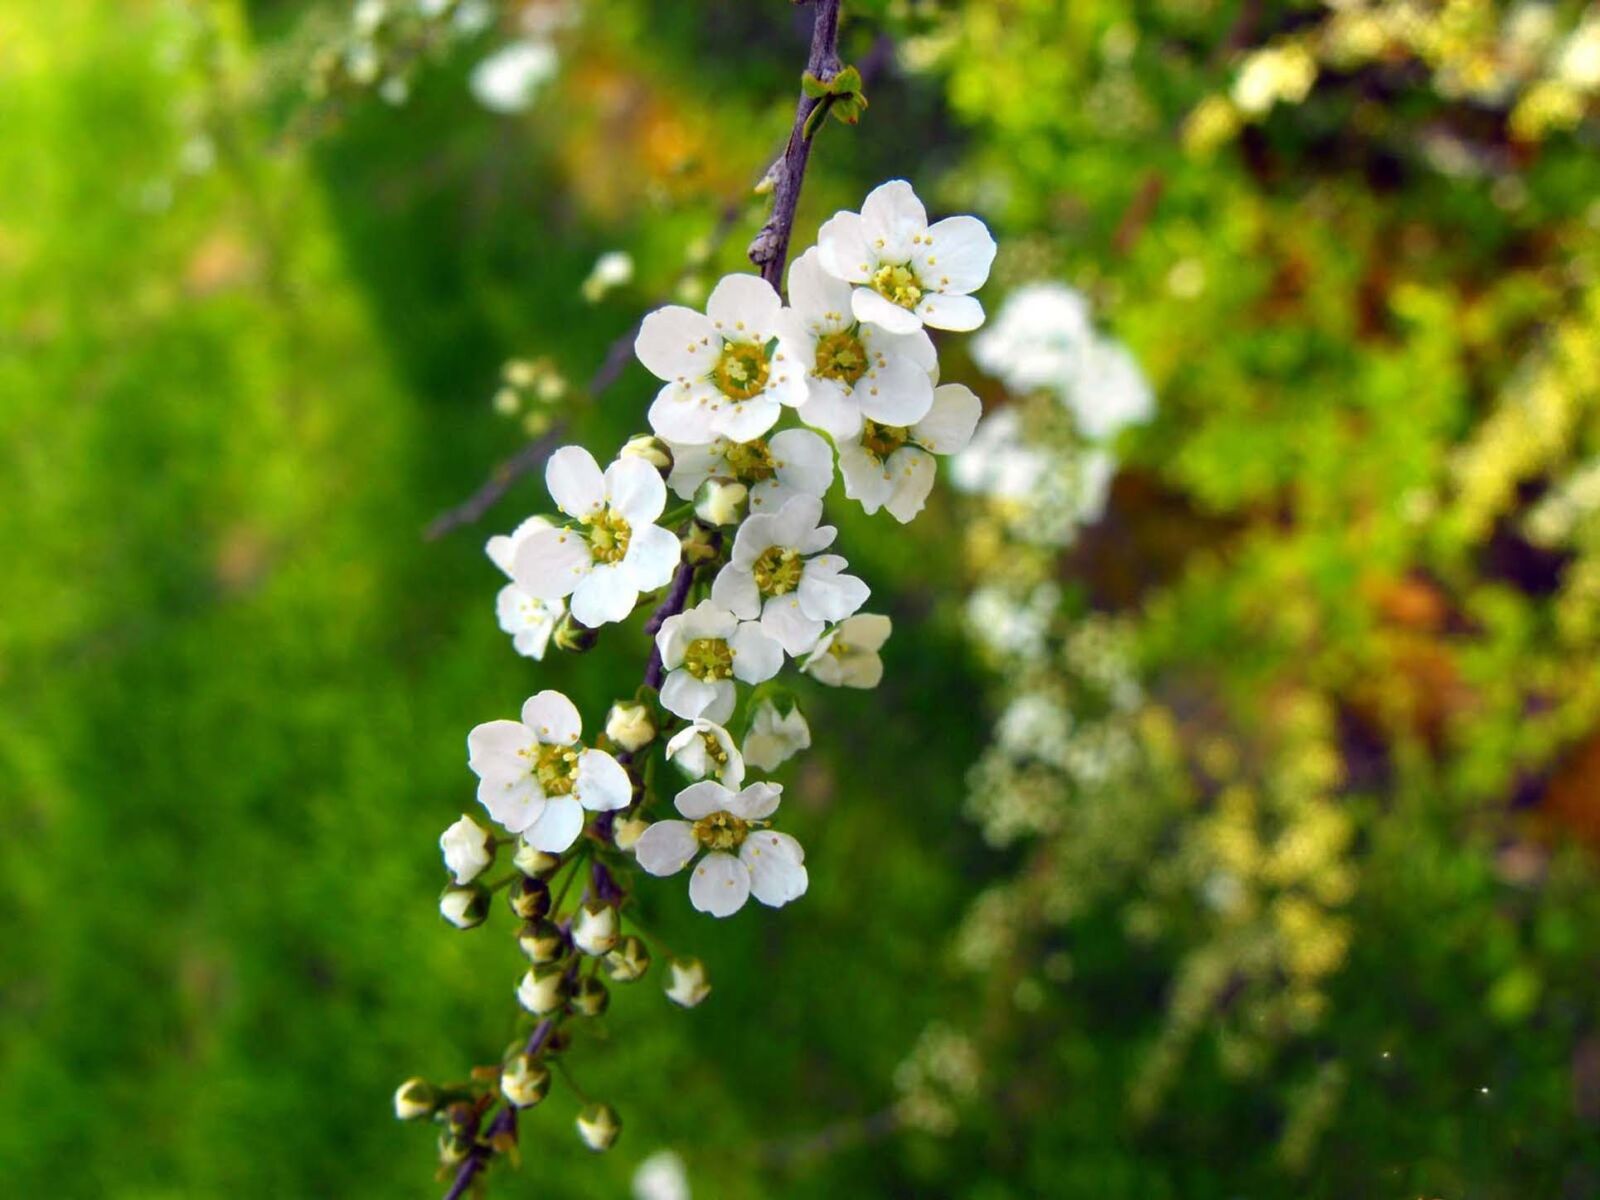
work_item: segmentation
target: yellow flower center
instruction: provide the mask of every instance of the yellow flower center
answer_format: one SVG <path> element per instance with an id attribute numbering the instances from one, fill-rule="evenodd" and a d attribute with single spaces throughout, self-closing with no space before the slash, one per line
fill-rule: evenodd
<path id="1" fill-rule="evenodd" d="M 533 764 L 531 771 L 546 796 L 566 796 L 574 790 L 578 769 L 579 749 L 575 747 L 539 744 L 533 752 Z"/>
<path id="2" fill-rule="evenodd" d="M 842 660 L 854 649 L 840 638 L 836 638 L 827 648 L 827 653 L 834 658 Z"/>
<path id="3" fill-rule="evenodd" d="M 757 586 L 762 594 L 768 596 L 783 595 L 796 589 L 801 578 L 804 565 L 799 553 L 792 548 L 773 546 L 763 551 L 752 567 L 752 573 Z"/>
<path id="4" fill-rule="evenodd" d="M 907 427 L 885 426 L 866 418 L 861 436 L 861 446 L 881 463 L 910 440 Z"/>
<path id="5" fill-rule="evenodd" d="M 772 478 L 776 472 L 776 464 L 765 440 L 756 439 L 749 442 L 729 444 L 724 456 L 728 468 L 738 481 L 747 484 L 762 482 Z"/>
<path id="6" fill-rule="evenodd" d="M 742 844 L 749 832 L 749 823 L 725 811 L 719 811 L 696 821 L 693 826 L 694 835 L 703 846 L 713 851 L 726 851 L 734 849 Z"/>
<path id="7" fill-rule="evenodd" d="M 726 342 L 713 372 L 713 378 L 717 386 L 726 396 L 738 400 L 746 400 L 759 394 L 765 388 L 770 371 L 766 347 L 752 342 Z"/>
<path id="8" fill-rule="evenodd" d="M 924 294 L 916 274 L 906 265 L 883 265 L 875 272 L 871 280 L 872 288 L 891 302 L 906 309 L 914 309 Z"/>
<path id="9" fill-rule="evenodd" d="M 704 681 L 716 681 L 731 678 L 733 654 L 726 640 L 719 638 L 699 638 L 691 641 L 686 649 L 683 666 L 693 676 Z"/>
<path id="10" fill-rule="evenodd" d="M 721 743 L 715 735 L 703 730 L 700 735 L 707 758 L 719 767 L 727 766 L 728 756 Z"/>
<path id="11" fill-rule="evenodd" d="M 607 508 L 589 521 L 587 538 L 593 559 L 598 562 L 611 563 L 621 560 L 626 554 L 631 537 L 631 528 L 628 522 L 613 509 Z"/>
<path id="12" fill-rule="evenodd" d="M 818 339 L 814 372 L 819 376 L 840 381 L 852 386 L 868 369 L 869 361 L 867 352 L 862 342 L 854 333 L 845 331 L 826 335 Z"/>

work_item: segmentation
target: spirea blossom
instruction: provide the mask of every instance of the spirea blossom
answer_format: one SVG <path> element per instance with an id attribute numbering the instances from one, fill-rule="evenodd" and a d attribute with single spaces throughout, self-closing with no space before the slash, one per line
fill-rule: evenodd
<path id="1" fill-rule="evenodd" d="M 559 691 L 545 690 L 527 700 L 517 721 L 497 720 L 476 726 L 468 737 L 469 767 L 479 777 L 478 798 L 493 818 L 510 832 L 522 834 L 530 846 L 551 853 L 562 853 L 577 839 L 584 822 L 583 810 L 607 811 L 626 807 L 631 799 L 631 784 L 625 771 L 610 754 L 580 745 L 581 720 L 575 705 Z"/>
<path id="2" fill-rule="evenodd" d="M 777 908 L 804 894 L 808 883 L 803 850 L 793 837 L 766 828 L 781 799 L 781 785 L 755 782 L 737 793 L 709 780 L 691 786 L 678 793 L 674 805 L 686 820 L 664 820 L 653 823 L 640 838 L 634 850 L 641 866 L 654 876 L 672 875 L 685 868 L 703 848 L 706 852 L 691 872 L 690 897 L 695 909 L 723 918 L 739 910 L 751 893 L 764 904 Z"/>
<path id="3" fill-rule="evenodd" d="M 876 614 L 858 614 L 824 634 L 802 669 L 824 684 L 864 689 L 876 688 L 882 678 L 883 664 L 878 652 L 886 642 L 893 627 L 889 617 Z"/>
<path id="4" fill-rule="evenodd" d="M 810 729 L 798 705 L 791 705 L 785 713 L 770 699 L 763 699 L 754 709 L 743 747 L 744 760 L 751 766 L 764 771 L 774 771 L 795 754 L 811 746 Z"/>
<path id="5" fill-rule="evenodd" d="M 708 598 L 690 610 L 666 619 L 657 635 L 657 648 L 668 671 L 660 692 L 662 706 L 688 721 L 701 716 L 720 724 L 731 716 L 736 698 L 735 680 L 753 685 L 774 677 L 783 664 L 783 649 L 755 620 L 742 620 L 725 607 Z"/>
<path id="6" fill-rule="evenodd" d="M 496 616 L 501 629 L 512 637 L 514 647 L 518 654 L 537 660 L 543 659 L 552 633 L 566 610 L 562 599 L 543 599 L 530 595 L 512 582 L 501 588 L 496 600 Z M 513 565 L 517 551 L 534 533 L 551 528 L 551 523 L 543 516 L 533 516 L 524 521 L 509 535 L 496 535 L 489 538 L 485 548 L 487 555 L 508 578 L 513 578 Z"/>
<path id="7" fill-rule="evenodd" d="M 666 757 L 691 780 L 699 780 L 711 777 L 729 788 L 738 788 L 744 780 L 745 760 L 729 732 L 721 725 L 704 718 L 696 718 L 669 741 L 666 747 Z"/>
<path id="8" fill-rule="evenodd" d="M 470 87 L 474 96 L 485 108 L 500 114 L 515 114 L 530 107 L 542 87 L 555 73 L 559 64 L 558 56 L 552 44 L 542 40 L 528 39 L 509 43 L 477 64 L 470 77 Z"/>
<path id="9" fill-rule="evenodd" d="M 693 500 L 702 484 L 713 477 L 743 483 L 749 490 L 750 512 L 778 511 L 789 499 L 801 495 L 823 497 L 833 479 L 833 453 L 824 439 L 808 429 L 786 429 L 768 438 L 755 438 L 745 442 L 733 442 L 721 437 L 703 445 L 670 444 L 674 461 L 668 484 L 681 499 Z"/>
<path id="10" fill-rule="evenodd" d="M 847 497 L 858 500 L 869 514 L 884 508 L 901 523 L 909 522 L 921 511 L 933 486 L 936 472 L 934 455 L 952 455 L 967 446 L 981 414 L 981 403 L 971 390 L 960 384 L 947 384 L 935 389 L 933 403 L 927 415 L 909 427 L 884 426 L 868 419 L 855 439 L 839 442 L 839 460 Z"/>
<path id="11" fill-rule="evenodd" d="M 624 619 L 632 610 L 640 593 L 666 585 L 680 558 L 679 540 L 669 531 L 654 524 L 665 506 L 666 493 L 659 472 L 638 457 L 619 458 L 602 473 L 594 458 L 582 447 L 568 446 L 555 451 L 546 467 L 546 484 L 554 501 L 576 523 L 570 527 L 535 530 L 517 546 L 512 566 L 515 584 L 531 596 L 551 600 L 571 595 L 572 616 L 590 628 Z"/>
<path id="12" fill-rule="evenodd" d="M 677 304 L 654 311 L 643 320 L 634 346 L 637 356 L 647 369 L 665 382 L 650 409 L 649 420 L 657 435 L 673 443 L 706 444 L 722 436 L 738 443 L 762 436 L 777 422 L 783 405 L 795 406 L 805 398 L 805 380 L 798 360 L 780 328 L 781 299 L 769 283 L 755 275 L 737 274 L 724 277 L 709 296 L 704 314 Z"/>
<path id="13" fill-rule="evenodd" d="M 997 248 L 985 225 L 973 216 L 954 216 L 929 225 L 924 207 L 907 181 L 892 180 L 873 190 L 858 213 L 839 212 L 819 229 L 819 263 L 828 274 L 854 285 L 850 305 L 857 321 L 874 323 L 889 333 L 909 334 L 927 327 L 956 331 L 975 330 L 984 320 L 983 307 L 971 294 L 985 283 Z"/>

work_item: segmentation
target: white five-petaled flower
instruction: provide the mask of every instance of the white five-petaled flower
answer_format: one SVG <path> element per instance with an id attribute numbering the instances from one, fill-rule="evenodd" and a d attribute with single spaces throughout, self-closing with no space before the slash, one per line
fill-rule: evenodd
<path id="1" fill-rule="evenodd" d="M 855 439 L 838 442 L 840 467 L 847 497 L 860 501 L 865 511 L 872 514 L 882 508 L 904 524 L 920 513 L 933 486 L 936 471 L 934 455 L 950 455 L 966 447 L 981 414 L 981 401 L 963 384 L 946 384 L 935 389 L 932 407 L 925 417 L 909 427 L 886 426 L 867 419 Z"/>
<path id="2" fill-rule="evenodd" d="M 447 828 L 441 836 L 439 842 L 445 864 L 457 885 L 464 886 L 477 877 L 493 860 L 491 834 L 464 813 L 460 819 Z"/>
<path id="3" fill-rule="evenodd" d="M 771 699 L 764 699 L 754 709 L 742 750 L 744 758 L 748 764 L 764 771 L 774 771 L 795 754 L 812 745 L 809 727 L 798 705 L 792 705 L 785 715 Z"/>
<path id="4" fill-rule="evenodd" d="M 712 586 L 712 599 L 745 620 L 761 619 L 761 627 L 793 657 L 809 652 L 828 623 L 840 621 L 857 611 L 870 595 L 867 585 L 854 576 L 841 574 L 847 564 L 841 556 L 819 553 L 834 542 L 836 528 L 820 524 L 822 504 L 816 497 L 804 496 L 791 499 L 779 513 L 751 516 L 738 530 L 730 562 L 720 570 Z"/>
<path id="5" fill-rule="evenodd" d="M 854 437 L 864 418 L 891 425 L 909 425 L 925 416 L 931 406 L 938 361 L 931 340 L 921 328 L 897 335 L 871 323 L 860 323 L 852 310 L 852 285 L 823 271 L 817 249 L 812 247 L 791 266 L 788 282 L 790 306 L 779 318 L 806 373 L 807 398 L 798 411 L 805 422 L 838 437 Z"/>
<path id="6" fill-rule="evenodd" d="M 925 209 L 907 181 L 893 179 L 869 193 L 859 213 L 839 212 L 821 227 L 818 237 L 819 264 L 831 275 L 855 285 L 850 306 L 857 321 L 873 323 L 892 333 L 911 333 L 925 326 L 954 331 L 972 331 L 984 322 L 983 306 L 971 295 L 986 281 L 997 247 L 984 224 L 972 216 L 949 217 L 929 226 Z"/>
<path id="7" fill-rule="evenodd" d="M 668 482 L 673 491 L 684 500 L 692 500 L 703 483 L 709 478 L 723 478 L 742 483 L 748 488 L 751 512 L 776 511 L 789 499 L 797 495 L 824 496 L 833 479 L 833 454 L 824 439 L 808 429 L 787 429 L 767 438 L 757 438 L 741 443 L 719 438 L 705 445 L 684 445 L 669 443 L 675 461 Z"/>
<path id="8" fill-rule="evenodd" d="M 733 712 L 736 696 L 735 678 L 748 684 L 761 683 L 778 673 L 784 658 L 782 646 L 765 633 L 756 621 L 740 619 L 726 608 L 709 599 L 688 610 L 666 619 L 657 635 L 657 647 L 668 673 L 661 688 L 660 701 L 665 708 L 688 721 L 701 716 L 720 724 L 726 722 Z"/>
<path id="9" fill-rule="evenodd" d="M 654 375 L 665 381 L 648 413 L 654 433 L 671 442 L 706 445 L 719 436 L 746 442 L 767 432 L 778 419 L 781 405 L 797 406 L 806 396 L 804 373 L 778 326 L 782 302 L 772 286 L 756 275 L 735 274 L 724 277 L 710 294 L 704 314 L 674 304 L 646 315 L 634 345 L 638 358 Z"/>
<path id="10" fill-rule="evenodd" d="M 576 527 L 535 530 L 517 546 L 512 564 L 515 585 L 533 597 L 550 600 L 571 595 L 571 615 L 590 628 L 627 618 L 640 593 L 667 585 L 680 559 L 680 546 L 675 534 L 654 524 L 665 506 L 666 490 L 658 471 L 640 458 L 621 457 L 602 472 L 593 457 L 580 446 L 566 446 L 555 452 L 546 468 L 546 482 L 551 495 L 562 511 L 579 523 Z"/>
<path id="11" fill-rule="evenodd" d="M 581 720 L 575 705 L 559 691 L 545 690 L 525 701 L 518 721 L 497 720 L 478 725 L 468 734 L 469 766 L 479 778 L 478 798 L 493 818 L 510 832 L 522 834 L 529 846 L 550 853 L 562 853 L 576 840 L 584 823 L 583 810 L 606 811 L 626 807 L 631 799 L 631 784 L 625 771 L 610 754 L 581 745 Z"/>
<path id="12" fill-rule="evenodd" d="M 726 918 L 743 906 L 750 893 L 767 906 L 778 907 L 804 894 L 808 884 L 802 847 L 792 836 L 767 829 L 767 820 L 778 808 L 782 786 L 758 781 L 737 792 L 706 780 L 684 789 L 674 798 L 677 809 L 687 820 L 657 820 L 641 835 L 634 851 L 644 870 L 660 877 L 681 871 L 703 848 L 707 852 L 693 868 L 689 889 L 691 902 L 697 910 Z"/>
<path id="13" fill-rule="evenodd" d="M 744 758 L 728 731 L 720 724 L 701 717 L 679 732 L 666 744 L 666 757 L 694 781 L 712 777 L 727 787 L 737 788 L 742 784 L 745 772 Z"/>
<path id="14" fill-rule="evenodd" d="M 801 669 L 826 685 L 868 689 L 876 687 L 883 676 L 883 664 L 878 652 L 888 639 L 892 626 L 889 617 L 876 614 L 859 614 L 846 620 L 823 636 Z"/>
<path id="15" fill-rule="evenodd" d="M 497 595 L 496 612 L 500 628 L 513 637 L 513 646 L 518 654 L 538 660 L 542 659 L 553 631 L 566 609 L 562 599 L 542 599 L 528 594 L 513 582 L 504 586 Z M 496 535 L 489 538 L 485 548 L 488 556 L 509 578 L 513 577 L 513 565 L 517 551 L 523 543 L 535 533 L 553 527 L 543 516 L 533 516 L 524 521 L 509 535 Z"/>

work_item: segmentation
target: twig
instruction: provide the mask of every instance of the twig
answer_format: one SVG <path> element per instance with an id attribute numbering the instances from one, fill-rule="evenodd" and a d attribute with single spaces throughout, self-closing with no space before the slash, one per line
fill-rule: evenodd
<path id="1" fill-rule="evenodd" d="M 854 1145 L 876 1141 L 893 1133 L 899 1126 L 898 1108 L 892 1106 L 863 1117 L 845 1119 L 806 1135 L 757 1147 L 757 1156 L 763 1163 L 778 1166 L 814 1159 Z"/>
<path id="2" fill-rule="evenodd" d="M 814 136 L 806 134 L 808 124 L 817 106 L 831 102 L 831 97 L 811 97 L 802 90 L 797 106 L 796 117 L 783 154 L 771 167 L 774 200 L 772 214 L 750 245 L 748 256 L 759 269 L 763 278 L 780 291 L 798 202 Z M 832 81 L 843 68 L 837 50 L 840 0 L 816 0 L 811 50 L 805 73 L 824 83 Z"/>
<path id="3" fill-rule="evenodd" d="M 485 1169 L 492 1154 L 494 1141 L 500 1136 L 508 1134 L 515 1140 L 517 1129 L 517 1108 L 506 1102 L 489 1127 L 487 1137 L 488 1145 L 475 1144 L 459 1168 L 449 1190 L 445 1194 L 442 1200 L 461 1200 L 477 1175 Z M 532 1030 L 523 1052 L 532 1055 L 539 1051 L 554 1029 L 553 1019 L 545 1018 Z"/>
<path id="4" fill-rule="evenodd" d="M 424 540 L 435 541 L 455 529 L 476 522 L 503 497 L 516 480 L 540 467 L 556 448 L 564 432 L 563 427 L 559 423 L 544 434 L 528 443 L 514 455 L 496 466 L 482 485 L 468 498 L 434 518 L 424 530 Z"/>

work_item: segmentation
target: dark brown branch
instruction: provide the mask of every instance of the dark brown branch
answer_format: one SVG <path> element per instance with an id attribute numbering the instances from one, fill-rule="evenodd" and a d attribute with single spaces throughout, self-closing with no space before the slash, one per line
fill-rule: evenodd
<path id="1" fill-rule="evenodd" d="M 542 466 L 556 448 L 564 431 L 560 424 L 528 443 L 512 457 L 497 465 L 479 489 L 462 502 L 438 515 L 425 529 L 424 538 L 428 541 L 437 540 L 456 528 L 476 522 L 503 497 L 516 480 Z"/>
<path id="2" fill-rule="evenodd" d="M 780 292 L 799 198 L 815 132 L 808 136 L 807 129 L 813 114 L 819 106 L 830 102 L 828 97 L 811 97 L 802 90 L 797 106 L 795 121 L 784 151 L 769 172 L 773 180 L 773 213 L 749 246 L 748 256 L 765 279 Z M 811 50 L 805 73 L 824 83 L 832 81 L 843 68 L 837 51 L 840 0 L 816 0 Z"/>

